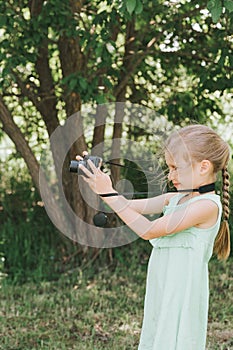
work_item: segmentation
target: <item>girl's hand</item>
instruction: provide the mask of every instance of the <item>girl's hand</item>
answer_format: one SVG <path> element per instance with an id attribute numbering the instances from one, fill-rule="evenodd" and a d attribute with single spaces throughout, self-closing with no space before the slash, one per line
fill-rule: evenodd
<path id="1" fill-rule="evenodd" d="M 79 167 L 86 176 L 82 176 L 83 180 L 88 183 L 88 184 L 93 191 L 94 193 L 99 194 L 116 192 L 113 188 L 111 180 L 109 176 L 101 171 L 99 166 L 98 169 L 90 159 L 87 160 L 89 166 L 90 166 L 91 171 L 89 171 L 86 167 L 81 164 L 80 163 Z M 77 155 L 76 158 L 78 161 L 83 160 L 82 156 Z M 83 156 L 87 155 L 88 153 L 87 152 L 83 152 Z"/>

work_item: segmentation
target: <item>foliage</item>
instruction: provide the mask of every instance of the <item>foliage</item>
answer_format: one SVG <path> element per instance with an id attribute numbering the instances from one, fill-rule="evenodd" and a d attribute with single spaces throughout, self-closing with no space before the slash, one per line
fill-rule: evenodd
<path id="1" fill-rule="evenodd" d="M 8 189 L 6 193 L 1 193 L 2 201 L 2 209 L 0 214 L 1 220 L 1 231 L 0 236 L 1 244 L 1 252 L 4 263 L 1 270 L 9 279 L 17 283 L 21 283 L 30 280 L 36 280 L 55 278 L 57 267 L 57 256 L 59 253 L 59 238 L 61 243 L 61 238 L 49 221 L 41 204 L 39 196 L 34 190 L 30 182 L 22 182 L 18 183 L 11 179 L 13 184 L 12 189 Z"/>
<path id="2" fill-rule="evenodd" d="M 35 2 L 19 1 L 0 2 L 1 22 L 1 51 L 0 55 L 2 76 L 0 83 L 3 98 L 34 154 L 39 152 L 46 139 L 59 125 L 62 120 L 66 119 L 80 108 L 83 103 L 100 103 L 127 99 L 133 102 L 149 106 L 177 124 L 185 120 L 197 120 L 204 123 L 214 113 L 222 116 L 222 107 L 213 93 L 217 91 L 222 92 L 230 92 L 232 88 L 232 9 L 229 1 L 208 1 L 208 7 L 214 18 L 219 23 L 214 23 L 207 9 L 207 1 L 192 2 L 182 1 L 159 1 L 153 2 L 137 0 L 117 1 L 112 2 L 96 0 L 91 2 L 84 2 L 55 0 Z M 224 15 L 216 17 L 215 11 L 222 14 L 222 3 L 225 10 Z M 22 156 L 26 158 L 26 149 L 20 149 Z M 78 125 L 85 130 L 88 122 L 84 120 L 84 125 Z M 84 135 L 84 141 L 77 146 L 83 148 L 86 141 Z"/>
<path id="3" fill-rule="evenodd" d="M 209 0 L 207 4 L 207 7 L 211 14 L 214 22 L 217 23 L 220 18 L 220 17 L 224 11 L 231 13 L 233 10 L 233 4 L 231 0 Z"/>
<path id="4" fill-rule="evenodd" d="M 41 281 L 55 280 L 64 272 L 77 266 L 81 266 L 91 260 L 96 253 L 95 249 L 91 249 L 84 254 L 76 243 L 69 240 L 58 231 L 53 225 L 47 215 L 39 194 L 33 185 L 26 168 L 19 159 L 12 156 L 13 158 L 4 165 L 5 171 L 3 171 L 3 166 L 1 166 L 1 174 L 0 178 L 2 186 L 0 190 L 0 219 L 1 223 L 0 238 L 0 279 L 3 279 L 9 283 L 20 284 L 30 281 L 38 282 Z"/>

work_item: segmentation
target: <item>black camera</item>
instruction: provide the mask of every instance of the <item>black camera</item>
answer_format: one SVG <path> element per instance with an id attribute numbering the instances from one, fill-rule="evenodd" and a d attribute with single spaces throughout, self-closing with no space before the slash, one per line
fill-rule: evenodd
<path id="1" fill-rule="evenodd" d="M 83 171 L 79 168 L 80 163 L 81 164 L 91 172 L 93 172 L 92 171 L 87 161 L 89 159 L 94 163 L 95 167 L 97 167 L 102 163 L 102 159 L 101 157 L 93 156 L 85 155 L 87 156 L 84 156 L 83 160 L 78 161 L 76 160 L 72 160 L 70 163 L 69 171 L 73 173 L 78 173 L 76 174 L 86 176 Z"/>

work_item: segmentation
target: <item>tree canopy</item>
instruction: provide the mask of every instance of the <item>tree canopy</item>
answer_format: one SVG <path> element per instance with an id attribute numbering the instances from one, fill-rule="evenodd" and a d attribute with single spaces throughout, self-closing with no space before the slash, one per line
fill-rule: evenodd
<path id="1" fill-rule="evenodd" d="M 218 98 L 225 93 L 232 92 L 233 84 L 232 76 L 233 64 L 233 10 L 232 1 L 227 0 L 193 1 L 178 0 L 164 1 L 117 0 L 113 1 L 49 0 L 10 0 L 0 2 L 0 45 L 1 74 L 0 83 L 0 118 L 2 129 L 11 139 L 27 165 L 35 186 L 39 189 L 39 166 L 38 155 L 42 146 L 58 127 L 64 123 L 70 116 L 82 109 L 82 105 L 87 103 L 100 105 L 105 103 L 130 101 L 151 108 L 174 123 L 182 124 L 186 120 L 195 120 L 203 123 L 214 114 L 225 117 Z M 68 160 L 72 158 L 77 151 L 81 152 L 87 148 L 89 141 L 93 147 L 105 140 L 106 114 L 97 112 L 94 119 L 92 140 L 87 140 L 85 136 L 87 121 L 78 115 L 76 123 L 77 133 L 81 135 L 70 149 Z M 70 200 L 82 217 L 90 217 L 90 209 L 86 208 L 78 190 L 76 195 L 72 194 Z M 122 138 L 122 124 L 118 122 L 113 127 L 112 140 Z M 64 187 L 75 186 L 69 178 L 64 178 Z M 117 178 L 119 174 L 115 168 L 112 176 Z M 54 161 L 59 156 L 53 148 Z M 114 154 L 114 159 L 119 157 L 119 148 Z"/>

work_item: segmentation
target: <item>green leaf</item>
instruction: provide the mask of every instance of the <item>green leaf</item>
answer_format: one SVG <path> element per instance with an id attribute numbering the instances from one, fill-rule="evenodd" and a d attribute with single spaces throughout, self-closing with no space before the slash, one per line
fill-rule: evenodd
<path id="1" fill-rule="evenodd" d="M 69 82 L 69 88 L 72 92 L 74 90 L 77 85 L 77 78 L 72 78 Z"/>
<path id="2" fill-rule="evenodd" d="M 226 9 L 230 12 L 232 12 L 233 10 L 233 1 L 231 0 L 224 0 L 223 4 Z"/>
<path id="3" fill-rule="evenodd" d="M 223 67 L 225 63 L 226 57 L 227 56 L 223 53 L 218 61 L 218 66 Z"/>
<path id="4" fill-rule="evenodd" d="M 88 88 L 88 84 L 86 80 L 86 79 L 80 76 L 79 78 L 79 82 L 80 86 L 83 90 L 86 90 L 87 86 Z"/>
<path id="5" fill-rule="evenodd" d="M 222 13 L 223 9 L 222 1 L 220 0 L 210 0 L 207 4 L 207 8 L 210 12 L 214 23 L 217 23 Z"/>
<path id="6" fill-rule="evenodd" d="M 95 99 L 98 104 L 102 104 L 106 102 L 106 99 L 104 95 L 100 94 L 96 96 L 95 95 Z"/>
<path id="7" fill-rule="evenodd" d="M 141 1 L 139 0 L 137 0 L 136 9 L 135 7 L 135 12 L 136 14 L 140 14 L 141 13 L 143 9 L 143 5 Z"/>
<path id="8" fill-rule="evenodd" d="M 0 17 L 0 26 L 1 28 L 5 26 L 7 22 L 7 17 L 1 14 Z"/>
<path id="9" fill-rule="evenodd" d="M 229 59 L 230 67 L 233 68 L 233 55 L 229 55 Z"/>
<path id="10" fill-rule="evenodd" d="M 127 0 L 126 2 L 126 6 L 127 10 L 129 13 L 131 15 L 135 9 L 137 4 L 137 0 Z"/>

